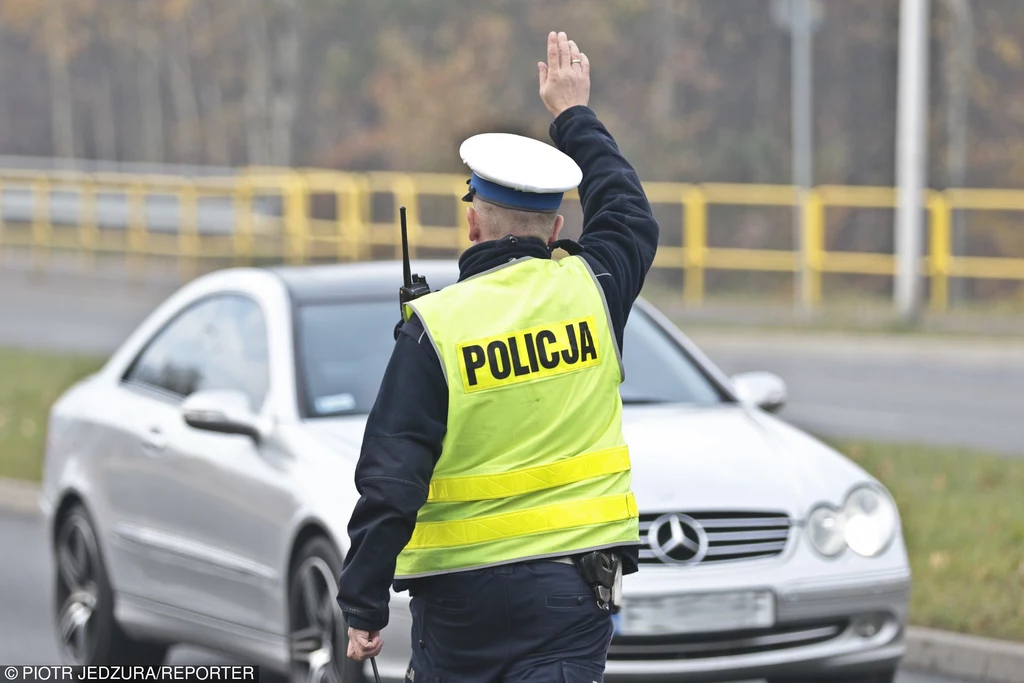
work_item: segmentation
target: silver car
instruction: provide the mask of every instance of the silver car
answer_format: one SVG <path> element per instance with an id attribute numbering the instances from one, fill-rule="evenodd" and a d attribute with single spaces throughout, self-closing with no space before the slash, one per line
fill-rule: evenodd
<path id="1" fill-rule="evenodd" d="M 179 642 L 204 646 L 299 680 L 357 680 L 365 672 L 345 656 L 345 633 L 334 598 L 348 538 L 346 526 L 357 495 L 352 478 L 366 419 L 394 343 L 400 264 L 368 264 L 218 271 L 185 285 L 147 318 L 99 372 L 68 390 L 53 406 L 47 441 L 43 498 L 55 565 L 55 626 L 68 663 L 156 663 Z M 885 488 L 851 461 L 772 415 L 786 400 L 782 380 L 760 372 L 728 378 L 652 306 L 640 300 L 634 308 L 625 333 L 624 429 L 631 451 L 643 544 L 640 572 L 627 577 L 605 676 L 610 681 L 652 680 L 891 681 L 902 654 L 911 577 L 896 507 Z M 392 617 L 378 664 L 383 678 L 403 679 L 410 652 L 408 595 L 392 595 Z M 453 282 L 458 272 L 453 262 L 419 262 L 413 265 L 436 288 Z"/>

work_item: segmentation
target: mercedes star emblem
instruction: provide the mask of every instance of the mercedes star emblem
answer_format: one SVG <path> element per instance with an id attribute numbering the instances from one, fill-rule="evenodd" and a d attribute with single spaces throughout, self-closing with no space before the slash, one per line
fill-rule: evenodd
<path id="1" fill-rule="evenodd" d="M 667 513 L 657 518 L 651 525 L 648 531 L 648 543 L 655 556 L 663 562 L 669 564 L 685 565 L 698 564 L 706 555 L 710 544 L 707 534 L 699 522 L 686 515 L 678 513 Z"/>

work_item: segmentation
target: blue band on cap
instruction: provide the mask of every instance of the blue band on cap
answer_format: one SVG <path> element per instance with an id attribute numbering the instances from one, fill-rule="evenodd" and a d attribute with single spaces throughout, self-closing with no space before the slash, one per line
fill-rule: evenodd
<path id="1" fill-rule="evenodd" d="M 479 176 L 475 172 L 471 174 L 470 185 L 471 189 L 482 199 L 504 207 L 521 210 L 543 212 L 553 212 L 557 210 L 562 201 L 564 193 L 536 193 L 519 191 L 487 180 Z"/>

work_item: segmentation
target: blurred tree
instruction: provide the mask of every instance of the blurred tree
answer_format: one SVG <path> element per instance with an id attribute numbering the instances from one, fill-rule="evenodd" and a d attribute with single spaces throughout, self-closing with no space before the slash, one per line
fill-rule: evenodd
<path id="1" fill-rule="evenodd" d="M 0 8 L 0 12 L 4 22 L 29 33 L 34 48 L 45 55 L 47 65 L 50 105 L 50 120 L 51 152 L 54 156 L 69 159 L 75 158 L 76 154 L 74 123 L 74 105 L 69 68 L 69 63 L 77 47 L 78 36 L 69 30 L 69 13 L 77 9 L 64 0 L 6 0 Z M 75 17 L 71 17 L 70 24 L 75 25 Z"/>
<path id="2" fill-rule="evenodd" d="M 236 29 L 234 13 L 215 9 L 221 5 L 217 0 L 194 0 L 188 18 L 191 56 L 198 66 L 194 73 L 200 105 L 200 121 L 205 152 L 202 162 L 219 166 L 229 166 L 232 160 L 229 109 L 224 97 L 225 79 L 222 74 L 227 64 L 229 69 L 233 63 L 227 59 L 217 59 L 225 44 L 230 45 L 230 37 Z"/>
<path id="3" fill-rule="evenodd" d="M 287 166 L 293 163 L 293 131 L 295 118 L 297 113 L 300 72 L 300 33 L 301 21 L 299 0 L 275 0 L 274 60 L 272 96 L 270 117 L 271 151 L 271 161 L 276 165 Z"/>
<path id="4" fill-rule="evenodd" d="M 193 0 L 164 0 L 160 15 L 160 21 L 162 25 L 170 88 L 176 116 L 175 145 L 179 162 L 195 161 L 199 155 L 199 150 L 202 143 L 201 130 L 201 118 L 192 74 L 190 40 L 187 18 Z"/>
<path id="5" fill-rule="evenodd" d="M 73 160 L 76 155 L 73 113 L 74 108 L 69 69 L 71 46 L 67 28 L 67 19 L 64 0 L 47 0 L 45 7 L 44 30 L 47 57 L 50 75 L 51 123 L 53 134 L 53 149 L 56 156 Z"/>
<path id="6" fill-rule="evenodd" d="M 245 0 L 244 26 L 247 48 L 247 61 L 245 99 L 246 131 L 248 154 L 248 162 L 253 165 L 267 165 L 271 164 L 269 108 L 271 79 L 270 66 L 270 42 L 263 0 Z"/>
<path id="7" fill-rule="evenodd" d="M 142 160 L 152 162 L 163 162 L 165 153 L 165 130 L 161 82 L 162 47 L 159 40 L 158 25 L 160 18 L 160 0 L 132 0 L 135 10 L 135 24 L 133 28 L 138 56 L 136 73 L 140 106 L 142 138 Z"/>
<path id="8" fill-rule="evenodd" d="M 473 3 L 411 0 L 0 0 L 0 152 L 224 165 L 287 164 L 353 169 L 464 170 L 456 151 L 463 138 L 485 130 L 511 130 L 546 140 L 548 119 L 536 95 L 536 68 L 549 30 L 567 30 L 593 61 L 593 105 L 645 179 L 781 183 L 790 179 L 789 37 L 773 23 L 766 0 L 478 0 Z M 1024 123 L 1024 4 L 1011 0 L 958 0 L 933 13 L 933 74 L 929 156 L 933 185 L 946 183 L 951 134 L 961 128 L 952 117 L 971 121 L 961 176 L 967 186 L 1024 187 L 1024 169 L 1019 141 Z M 821 183 L 891 185 L 894 181 L 898 6 L 873 0 L 820 0 L 825 18 L 814 38 L 815 179 Z M 834 247 L 880 251 L 892 247 L 885 212 L 829 211 L 828 244 Z M 968 253 L 1024 253 L 1015 217 L 972 213 L 965 248 Z M 952 6 L 970 9 L 974 25 L 974 68 L 966 87 L 967 108 L 950 107 L 964 81 L 944 76 L 959 49 Z M 738 246 L 758 246 L 789 234 L 789 225 L 762 214 L 756 225 L 716 236 Z"/>

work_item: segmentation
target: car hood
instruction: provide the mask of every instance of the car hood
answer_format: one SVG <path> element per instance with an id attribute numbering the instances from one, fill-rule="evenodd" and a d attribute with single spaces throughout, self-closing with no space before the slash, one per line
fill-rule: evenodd
<path id="1" fill-rule="evenodd" d="M 853 485 L 873 480 L 867 473 L 843 456 L 804 433 L 763 412 L 732 404 L 710 407 L 695 407 L 680 405 L 625 406 L 623 413 L 623 430 L 631 453 L 632 485 L 641 512 L 688 511 L 777 511 L 800 520 L 812 506 L 825 501 L 838 506 Z M 353 459 L 357 459 L 365 425 L 365 415 L 344 418 L 312 420 L 306 423 L 313 433 Z"/>
<path id="2" fill-rule="evenodd" d="M 623 429 L 631 454 L 634 490 L 641 512 L 686 511 L 779 511 L 801 519 L 808 509 L 821 502 L 839 503 L 853 485 L 870 480 L 868 475 L 846 458 L 803 433 L 762 412 L 730 404 L 714 407 L 660 406 L 628 407 L 624 410 Z"/>

